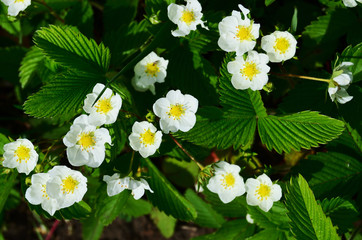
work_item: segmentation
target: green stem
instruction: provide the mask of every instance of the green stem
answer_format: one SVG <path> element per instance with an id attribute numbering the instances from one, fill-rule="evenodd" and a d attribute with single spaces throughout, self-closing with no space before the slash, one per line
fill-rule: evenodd
<path id="1" fill-rule="evenodd" d="M 132 153 L 132 155 L 129 168 L 128 171 L 128 173 L 130 173 L 132 168 L 134 158 L 135 152 L 134 150 Z"/>
<path id="2" fill-rule="evenodd" d="M 291 74 L 284 74 L 271 72 L 272 75 L 281 76 L 279 77 L 293 78 L 297 78 L 310 80 L 317 81 L 325 82 L 329 83 L 331 81 L 328 79 L 318 78 L 314 77 L 306 76 Z"/>

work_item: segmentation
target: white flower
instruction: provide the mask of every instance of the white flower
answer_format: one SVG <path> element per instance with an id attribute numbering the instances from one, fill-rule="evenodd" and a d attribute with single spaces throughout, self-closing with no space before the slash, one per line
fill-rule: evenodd
<path id="1" fill-rule="evenodd" d="M 38 159 L 38 155 L 34 148 L 33 144 L 27 139 L 18 139 L 14 142 L 11 142 L 4 145 L 4 152 L 3 156 L 4 156 L 3 166 L 9 168 L 17 168 L 19 173 L 24 173 L 27 175 L 34 169 L 37 163 Z"/>
<path id="2" fill-rule="evenodd" d="M 272 33 L 272 34 L 264 36 L 261 41 L 261 45 L 262 49 L 266 52 L 271 62 L 281 62 L 290 59 L 295 56 L 297 42 L 293 35 L 286 31 L 282 32 L 280 31 L 276 31 Z"/>
<path id="3" fill-rule="evenodd" d="M 246 215 L 246 219 L 248 223 L 253 224 L 254 224 L 254 220 L 248 212 Z"/>
<path id="4" fill-rule="evenodd" d="M 170 90 L 167 94 L 165 98 L 161 98 L 156 101 L 153 106 L 153 110 L 156 116 L 160 117 L 160 126 L 164 133 L 175 132 L 179 130 L 186 132 L 190 130 L 194 126 L 196 122 L 196 118 L 195 114 L 198 108 L 198 100 L 192 96 L 187 94 L 183 95 L 179 90 Z"/>
<path id="5" fill-rule="evenodd" d="M 83 114 L 75 119 L 69 131 L 63 139 L 63 143 L 67 146 L 67 156 L 70 163 L 74 166 L 79 166 L 86 165 L 95 168 L 101 165 L 105 157 L 105 143 L 111 144 L 111 138 L 107 129 L 103 128 L 97 128 L 96 126 L 89 124 L 89 116 Z"/>
<path id="6" fill-rule="evenodd" d="M 259 90 L 263 89 L 263 87 L 268 81 L 268 77 L 267 73 L 269 72 L 270 68 L 267 64 L 269 60 L 268 56 L 265 54 L 259 54 L 255 51 L 249 51 L 246 59 L 242 56 L 237 56 L 234 61 L 230 61 L 227 66 L 228 72 L 232 74 L 231 82 L 233 86 L 237 89 L 245 90 L 249 88 L 253 90 Z"/>
<path id="7" fill-rule="evenodd" d="M 65 166 L 60 166 L 56 166 L 48 172 L 49 176 L 49 180 L 46 184 L 46 191 L 50 198 L 58 199 L 57 200 L 60 208 L 65 208 L 70 206 L 77 202 L 81 201 L 87 190 L 87 178 L 82 175 L 79 171 L 73 170 Z"/>
<path id="8" fill-rule="evenodd" d="M 246 199 L 248 205 L 255 206 L 259 206 L 263 211 L 268 212 L 272 206 L 273 202 L 281 200 L 282 192 L 281 187 L 277 184 L 273 184 L 269 177 L 265 174 L 261 174 L 257 179 L 248 178 L 245 184 L 247 195 Z"/>
<path id="9" fill-rule="evenodd" d="M 174 31 L 171 31 L 172 35 L 176 37 L 180 37 L 185 36 L 189 34 L 191 30 L 195 30 L 200 23 L 203 28 L 208 29 L 204 24 L 204 23 L 201 19 L 203 15 L 201 12 L 202 8 L 200 4 L 197 0 L 184 0 L 187 2 L 186 6 L 182 5 L 179 5 L 172 3 L 168 6 L 168 18 L 174 23 L 178 25 L 178 29 Z"/>
<path id="10" fill-rule="evenodd" d="M 218 25 L 220 36 L 218 43 L 219 47 L 223 50 L 227 52 L 233 52 L 235 51 L 237 55 L 242 55 L 246 52 L 252 50 L 256 44 L 256 40 L 259 36 L 259 32 L 260 24 L 256 24 L 247 17 L 247 13 L 251 12 L 240 4 L 238 6 L 242 12 L 243 18 L 241 16 L 241 12 L 237 11 L 232 11 L 232 15 L 224 18 Z"/>
<path id="11" fill-rule="evenodd" d="M 125 189 L 132 190 L 131 194 L 136 200 L 140 199 L 144 194 L 145 190 L 149 190 L 152 194 L 153 192 L 146 181 L 145 180 L 141 178 L 140 181 L 135 180 L 129 177 L 121 178 L 120 179 L 120 174 L 116 173 L 111 176 L 105 175 L 103 178 L 103 182 L 104 180 L 107 184 L 107 193 L 109 196 L 113 196 L 118 194 L 125 190 Z"/>
<path id="12" fill-rule="evenodd" d="M 8 8 L 8 15 L 12 16 L 16 16 L 20 13 L 18 12 L 25 10 L 30 4 L 31 6 L 31 0 L 1 0 L 6 6 L 10 6 Z"/>
<path id="13" fill-rule="evenodd" d="M 245 187 L 243 179 L 239 174 L 240 170 L 240 167 L 236 165 L 230 164 L 224 161 L 219 162 L 214 165 L 216 166 L 214 175 L 209 181 L 207 187 L 210 191 L 215 193 L 219 195 L 220 200 L 224 203 L 228 203 L 235 199 L 235 197 L 242 196 L 245 192 Z"/>
<path id="14" fill-rule="evenodd" d="M 343 62 L 335 68 L 333 72 L 332 77 L 330 81 L 328 90 L 330 97 L 333 102 L 336 100 L 340 103 L 343 104 L 352 100 L 354 96 L 349 96 L 346 90 L 349 86 L 353 79 L 353 77 L 352 73 L 348 68 L 354 64 L 351 62 Z"/>
<path id="15" fill-rule="evenodd" d="M 114 95 L 111 89 L 107 88 L 103 94 L 97 102 L 92 106 L 94 102 L 97 98 L 105 86 L 103 84 L 97 83 L 93 89 L 93 93 L 87 94 L 85 101 L 84 99 L 84 104 L 83 108 L 85 112 L 89 114 L 91 124 L 98 126 L 105 124 L 111 124 L 115 122 L 117 118 L 120 109 L 122 105 L 122 99 L 117 93 Z"/>
<path id="16" fill-rule="evenodd" d="M 153 155 L 160 146 L 160 145 L 162 141 L 162 133 L 161 131 L 157 131 L 156 127 L 152 124 L 146 121 L 141 121 L 143 122 L 135 122 L 133 125 L 132 129 L 132 133 L 129 137 L 130 145 L 134 151 L 139 151 L 141 155 L 143 158 L 147 158 L 148 156 Z"/>
<path id="17" fill-rule="evenodd" d="M 129 189 L 133 190 L 132 191 L 131 193 L 135 200 L 137 200 L 141 198 L 144 194 L 146 189 L 147 190 L 151 192 L 152 194 L 153 192 L 153 191 L 149 186 L 148 182 L 145 180 L 141 178 L 140 181 L 139 181 L 132 179 L 130 181 Z"/>
<path id="18" fill-rule="evenodd" d="M 343 0 L 344 5 L 347 7 L 353 7 L 357 6 L 357 2 L 362 3 L 362 0 Z"/>
<path id="19" fill-rule="evenodd" d="M 51 215 L 53 216 L 55 212 L 56 211 L 60 209 L 57 200 L 49 197 L 46 191 L 46 184 L 50 177 L 48 173 L 40 173 L 32 175 L 31 180 L 32 185 L 26 190 L 25 197 L 31 204 L 36 205 L 42 204 L 41 205 L 41 207 Z"/>
<path id="20" fill-rule="evenodd" d="M 132 80 L 132 84 L 137 91 L 143 92 L 149 89 L 155 95 L 155 89 L 154 82 L 162 83 L 165 81 L 166 73 L 167 66 L 169 61 L 164 59 L 165 58 L 159 57 L 156 53 L 152 52 L 149 54 L 139 62 L 138 62 L 134 68 L 135 76 Z"/>

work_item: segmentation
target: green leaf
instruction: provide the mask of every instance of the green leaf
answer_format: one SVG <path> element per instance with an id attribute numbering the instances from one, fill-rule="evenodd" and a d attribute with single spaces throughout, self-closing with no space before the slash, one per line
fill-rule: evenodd
<path id="1" fill-rule="evenodd" d="M 8 6 L 7 6 L 2 2 L 0 2 L 0 26 L 4 29 L 9 33 L 18 37 L 21 31 L 20 20 L 12 21 L 8 18 Z"/>
<path id="2" fill-rule="evenodd" d="M 123 1 L 115 0 L 107 0 L 104 7 L 104 12 L 103 16 L 104 20 L 104 24 L 105 32 L 118 29 L 121 26 L 125 24 L 129 24 L 135 17 L 137 12 L 138 2 L 139 1 L 129 0 L 121 0 Z"/>
<path id="3" fill-rule="evenodd" d="M 225 222 L 222 226 L 222 227 L 212 234 L 204 235 L 194 238 L 191 239 L 194 240 L 208 240 L 225 239 L 232 240 L 245 239 L 251 236 L 255 230 L 255 226 L 253 225 L 249 225 L 246 221 L 245 219 L 239 219 L 237 220 L 233 220 Z"/>
<path id="4" fill-rule="evenodd" d="M 188 188 L 185 194 L 186 199 L 190 201 L 194 206 L 197 212 L 197 217 L 195 221 L 194 222 L 199 225 L 203 227 L 218 228 L 222 227 L 221 226 L 225 221 L 223 217 L 218 213 L 208 204 L 201 199 L 195 192 Z"/>
<path id="5" fill-rule="evenodd" d="M 285 203 L 288 210 L 289 211 L 288 216 L 290 220 L 291 230 L 294 236 L 298 239 L 317 239 L 323 240 L 327 239 L 332 240 L 341 238 L 337 235 L 336 228 L 332 224 L 331 219 L 326 217 L 320 205 L 316 201 L 312 191 L 309 187 L 305 179 L 300 174 L 297 178 L 292 178 L 289 185 L 287 185 L 287 192 L 285 195 Z"/>
<path id="6" fill-rule="evenodd" d="M 80 1 L 75 4 L 68 12 L 65 18 L 65 20 L 66 24 L 76 26 L 79 30 L 81 32 L 85 35 L 89 37 L 93 36 L 93 24 L 94 26 L 93 10 L 91 5 L 89 1 Z"/>
<path id="7" fill-rule="evenodd" d="M 1 186 L 0 191 L 0 211 L 1 213 L 12 188 L 15 183 L 18 173 L 14 170 L 8 172 L 4 172 L 5 169 L 3 167 L 0 172 L 0 182 Z"/>
<path id="8" fill-rule="evenodd" d="M 81 202 L 76 203 L 71 206 L 67 208 L 63 209 L 60 210 L 61 214 L 61 216 L 65 219 L 81 219 L 85 218 L 89 216 L 92 210 L 89 205 L 85 202 L 83 201 L 79 201 Z"/>
<path id="9" fill-rule="evenodd" d="M 299 165 L 293 168 L 292 172 L 297 174 L 299 173 L 304 175 L 317 198 L 344 196 L 352 196 L 359 191 L 362 185 L 362 163 L 355 158 L 344 153 L 331 152 L 325 153 L 321 152 L 317 154 L 308 156 L 308 159 L 302 160 Z"/>
<path id="10" fill-rule="evenodd" d="M 132 197 L 128 197 L 127 201 L 123 208 L 121 213 L 122 215 L 126 215 L 132 217 L 137 218 L 141 216 L 146 215 L 150 213 L 152 209 L 152 205 L 149 202 L 142 199 L 136 200 Z"/>
<path id="11" fill-rule="evenodd" d="M 199 109 L 198 114 L 199 116 L 193 129 L 186 133 L 179 133 L 175 134 L 181 138 L 201 146 L 209 147 L 216 147 L 221 149 L 225 149 L 232 146 L 236 149 L 241 147 L 250 145 L 253 141 L 256 128 L 257 117 L 263 117 L 267 116 L 259 91 L 245 90 L 243 91 L 235 89 L 230 82 L 231 76 L 227 71 L 227 63 L 232 59 L 232 55 L 228 54 L 221 68 L 221 76 L 219 80 L 220 88 L 220 98 L 221 104 L 224 108 L 222 110 L 217 108 L 209 108 Z"/>
<path id="12" fill-rule="evenodd" d="M 142 159 L 141 162 L 142 166 L 148 168 L 148 176 L 147 180 L 150 186 L 154 193 L 150 193 L 149 191 L 146 191 L 148 198 L 154 206 L 156 206 L 167 214 L 181 220 L 188 221 L 194 220 L 197 216 L 196 211 L 192 204 L 185 199 L 162 174 L 153 164 L 149 159 Z"/>
<path id="13" fill-rule="evenodd" d="M 289 232 L 283 231 L 277 228 L 273 229 L 269 228 L 270 229 L 265 229 L 257 233 L 248 239 L 249 240 L 264 240 L 266 239 L 271 240 L 282 240 L 295 239 L 290 236 L 289 237 Z"/>
<path id="14" fill-rule="evenodd" d="M 265 0 L 265 6 L 269 6 L 270 5 L 274 2 L 276 1 L 274 0 Z"/>
<path id="15" fill-rule="evenodd" d="M 63 66 L 81 71 L 95 73 L 100 75 L 106 73 L 108 69 L 110 61 L 110 51 L 102 43 L 99 45 L 92 39 L 90 40 L 73 27 L 67 26 L 58 26 L 50 25 L 50 26 L 37 31 L 34 37 L 34 41 L 39 48 L 42 49 L 47 56 Z"/>
<path id="16" fill-rule="evenodd" d="M 89 73 L 83 73 L 67 72 L 56 76 L 54 80 L 42 87 L 40 91 L 29 97 L 27 101 L 24 104 L 24 109 L 26 113 L 34 117 L 41 118 L 45 117 L 52 118 L 58 118 L 65 121 L 70 119 L 79 113 L 81 107 L 87 94 L 91 92 L 95 84 L 99 82 L 105 82 L 105 79 L 100 76 Z"/>
<path id="17" fill-rule="evenodd" d="M 192 161 L 188 162 L 183 160 L 183 161 L 178 160 L 173 158 L 167 158 L 163 161 L 162 168 L 163 172 L 168 179 L 176 185 L 185 188 L 189 187 L 193 187 L 197 179 L 197 176 L 199 172 L 199 169 L 195 162 Z"/>
<path id="18" fill-rule="evenodd" d="M 354 83 L 362 80 L 362 43 L 359 43 L 359 44 L 353 47 L 352 46 L 348 46 L 342 53 L 339 59 L 338 64 L 339 64 L 346 61 L 351 62 L 354 64 L 350 69 L 353 75 L 353 83 L 351 84 L 355 84 Z"/>
<path id="19" fill-rule="evenodd" d="M 289 152 L 293 149 L 298 151 L 302 148 L 309 149 L 312 147 L 316 147 L 320 144 L 324 144 L 338 137 L 344 131 L 344 122 L 319 114 L 317 112 L 306 111 L 281 117 L 275 116 L 269 116 L 264 118 L 260 118 L 258 122 L 258 129 L 261 140 L 267 147 L 270 150 L 275 149 L 278 153 L 285 152 Z"/>
<path id="20" fill-rule="evenodd" d="M 340 234 L 348 232 L 348 231 L 353 229 L 353 223 L 358 220 L 358 215 L 359 215 L 358 211 L 354 205 L 349 201 L 338 197 L 339 198 L 325 199 L 321 202 L 322 209 L 326 215 L 326 216 L 330 217 L 334 225 L 338 226 L 338 231 Z"/>
<path id="21" fill-rule="evenodd" d="M 160 211 L 156 208 L 154 208 L 151 212 L 150 216 L 153 221 L 156 225 L 157 227 L 160 231 L 163 236 L 167 238 L 170 238 L 174 233 L 177 220 L 171 216 L 166 215 L 165 213 Z"/>
<path id="22" fill-rule="evenodd" d="M 283 204 L 279 202 L 274 202 L 273 206 L 268 213 L 262 210 L 257 206 L 247 206 L 247 211 L 251 216 L 255 223 L 262 228 L 281 229 L 288 230 L 289 228 L 289 223 L 288 225 L 289 220 L 287 214 L 287 210 Z"/>
<path id="23" fill-rule="evenodd" d="M 237 197 L 232 201 L 231 202 L 226 204 L 222 202 L 217 194 L 211 192 L 206 188 L 207 189 L 204 188 L 203 194 L 205 195 L 206 201 L 210 203 L 215 211 L 216 211 L 226 217 L 245 217 L 247 210 L 246 205 L 247 207 L 245 196 Z"/>
<path id="24" fill-rule="evenodd" d="M 21 60 L 21 65 L 19 69 L 19 74 L 21 87 L 24 88 L 34 77 L 38 69 L 44 64 L 43 62 L 45 58 L 44 54 L 43 53 L 40 49 L 36 47 L 32 47 L 26 54 L 22 61 Z"/>

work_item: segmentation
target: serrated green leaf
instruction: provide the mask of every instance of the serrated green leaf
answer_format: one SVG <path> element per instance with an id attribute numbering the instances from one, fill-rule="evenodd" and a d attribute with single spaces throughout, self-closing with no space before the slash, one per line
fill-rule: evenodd
<path id="1" fill-rule="evenodd" d="M 359 44 L 353 47 L 352 46 L 348 46 L 342 53 L 339 59 L 338 63 L 347 62 L 345 61 L 352 62 L 354 65 L 350 67 L 350 69 L 353 75 L 353 83 L 357 82 L 362 80 L 362 43 L 359 43 Z"/>
<path id="2" fill-rule="evenodd" d="M 85 218 L 89 216 L 92 210 L 89 205 L 85 202 L 84 201 L 80 201 L 67 208 L 62 209 L 60 210 L 61 214 L 61 216 L 65 219 L 81 219 Z"/>
<path id="3" fill-rule="evenodd" d="M 278 153 L 289 152 L 293 149 L 298 151 L 302 148 L 309 149 L 312 147 L 316 147 L 320 144 L 324 144 L 338 137 L 344 130 L 344 122 L 316 113 L 318 112 L 305 111 L 299 113 L 288 115 L 282 117 L 274 116 L 269 116 L 264 118 L 260 118 L 258 122 L 258 127 L 259 135 L 263 144 L 265 144 L 269 150 L 275 149 Z"/>
<path id="4" fill-rule="evenodd" d="M 197 212 L 197 217 L 195 221 L 195 223 L 201 226 L 201 227 L 220 228 L 221 226 L 225 221 L 223 217 L 218 213 L 208 204 L 201 199 L 195 192 L 190 189 L 187 189 L 185 196 L 194 206 Z"/>
<path id="5" fill-rule="evenodd" d="M 171 216 L 166 215 L 165 213 L 160 211 L 156 208 L 154 208 L 151 212 L 150 216 L 153 221 L 156 225 L 157 227 L 160 231 L 162 235 L 166 238 L 170 238 L 174 233 L 177 220 Z"/>
<path id="6" fill-rule="evenodd" d="M 324 212 L 327 216 L 331 218 L 333 224 L 338 227 L 338 233 L 342 234 L 347 232 L 352 229 L 353 229 L 353 223 L 358 220 L 358 211 L 356 208 L 350 201 L 338 197 L 336 198 L 328 199 L 324 199 L 321 203 L 322 208 Z"/>
<path id="7" fill-rule="evenodd" d="M 148 176 L 147 180 L 150 186 L 154 193 L 146 192 L 148 198 L 154 206 L 156 206 L 167 214 L 181 220 L 188 221 L 194 220 L 197 216 L 196 211 L 192 204 L 185 199 L 162 174 L 153 164 L 149 159 L 142 159 L 140 164 L 148 169 Z"/>
<path id="8" fill-rule="evenodd" d="M 51 25 L 48 27 L 39 29 L 34 36 L 34 42 L 49 58 L 66 67 L 80 71 L 89 72 L 101 75 L 107 72 L 110 61 L 110 54 L 109 49 L 102 44 L 98 45 L 93 39 L 89 40 L 74 27 L 66 26 L 57 26 Z"/>
<path id="9" fill-rule="evenodd" d="M 37 71 L 43 63 L 45 57 L 43 53 L 39 48 L 35 47 L 32 47 L 26 54 L 22 61 L 21 60 L 21 65 L 19 69 L 19 74 L 21 87 L 23 88 L 29 83 L 36 73 Z"/>
<path id="10" fill-rule="evenodd" d="M 77 115 L 82 105 L 87 94 L 90 93 L 95 84 L 99 82 L 105 82 L 105 79 L 100 76 L 89 73 L 83 73 L 67 72 L 56 76 L 53 81 L 46 85 L 37 93 L 29 97 L 27 101 L 24 104 L 25 113 L 38 118 L 48 117 L 53 118 L 59 118 L 62 120 L 68 120 Z"/>
<path id="11" fill-rule="evenodd" d="M 257 117 L 263 117 L 267 116 L 259 91 L 245 90 L 238 90 L 233 87 L 230 80 L 231 76 L 227 71 L 227 63 L 232 59 L 232 55 L 228 54 L 221 68 L 221 76 L 219 80 L 220 88 L 220 99 L 223 109 L 211 108 L 200 109 L 198 112 L 199 117 L 193 129 L 186 133 L 179 133 L 175 134 L 181 138 L 201 146 L 209 147 L 216 147 L 221 149 L 225 149 L 232 146 L 236 149 L 249 145 L 253 142 L 256 127 Z"/>
<path id="12" fill-rule="evenodd" d="M 268 228 L 270 229 L 265 229 L 257 233 L 248 239 L 249 240 L 266 240 L 264 239 L 273 240 L 282 240 L 295 239 L 290 236 L 289 237 L 289 232 L 283 231 L 277 228 L 273 229 L 274 228 Z"/>
<path id="13" fill-rule="evenodd" d="M 204 189 L 203 194 L 205 195 L 206 201 L 210 203 L 215 211 L 216 211 L 226 217 L 243 217 L 246 215 L 247 211 L 246 205 L 247 207 L 245 196 L 237 197 L 232 201 L 231 202 L 226 204 L 222 202 L 217 194 L 211 192 L 207 189 Z"/>
<path id="14" fill-rule="evenodd" d="M 197 179 L 197 176 L 199 172 L 199 169 L 195 162 L 192 161 L 188 162 L 183 160 L 183 161 L 178 160 L 173 158 L 166 158 L 163 162 L 162 167 L 162 171 L 168 179 L 176 185 L 185 188 L 189 187 L 193 187 Z"/>
<path id="15" fill-rule="evenodd" d="M 283 204 L 279 202 L 274 202 L 273 206 L 268 213 L 262 210 L 257 206 L 247 206 L 247 211 L 251 216 L 251 218 L 255 221 L 253 222 L 262 228 L 277 229 L 281 229 L 288 230 L 289 228 L 289 223 L 288 225 L 289 220 L 287 214 L 287 210 Z"/>
<path id="16" fill-rule="evenodd" d="M 152 205 L 149 202 L 142 199 L 136 200 L 132 197 L 129 197 L 127 200 L 126 204 L 125 204 L 121 214 L 136 218 L 141 216 L 146 215 L 150 213 L 152 209 Z"/>
<path id="17" fill-rule="evenodd" d="M 356 159 L 344 153 L 331 152 L 325 153 L 322 152 L 315 155 L 310 155 L 307 160 L 303 160 L 291 171 L 294 173 L 299 173 L 304 175 L 317 198 L 327 197 L 348 196 L 353 196 L 358 191 L 359 191 L 362 185 L 362 163 Z"/>
<path id="18" fill-rule="evenodd" d="M 285 195 L 285 203 L 288 210 L 289 211 L 288 216 L 290 220 L 291 230 L 294 236 L 298 239 L 334 240 L 341 239 L 337 234 L 336 229 L 332 224 L 331 219 L 326 217 L 320 205 L 316 201 L 313 193 L 305 179 L 300 174 L 297 178 L 292 178 L 289 185 L 287 185 L 287 192 Z"/>

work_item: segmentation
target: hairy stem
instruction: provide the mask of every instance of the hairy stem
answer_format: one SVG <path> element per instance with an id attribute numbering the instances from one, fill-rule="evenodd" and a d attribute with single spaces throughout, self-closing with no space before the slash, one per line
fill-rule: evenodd
<path id="1" fill-rule="evenodd" d="M 311 80 L 325 82 L 329 83 L 331 81 L 328 79 L 318 78 L 314 77 L 306 76 L 291 74 L 284 74 L 271 72 L 272 75 L 275 75 L 280 77 L 291 78 L 297 78 Z"/>

